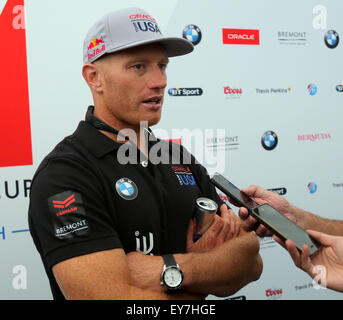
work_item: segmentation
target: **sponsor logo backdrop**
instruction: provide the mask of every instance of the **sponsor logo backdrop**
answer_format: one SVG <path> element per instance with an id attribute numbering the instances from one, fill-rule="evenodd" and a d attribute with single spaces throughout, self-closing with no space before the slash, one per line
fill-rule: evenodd
<path id="1" fill-rule="evenodd" d="M 224 165 L 221 172 L 240 188 L 253 184 L 257 184 L 280 193 L 297 206 L 331 219 L 343 219 L 343 209 L 341 205 L 343 173 L 342 126 L 339 120 L 343 118 L 342 99 L 342 59 L 343 47 L 339 40 L 343 33 L 343 4 L 340 0 L 322 1 L 288 1 L 286 6 L 283 1 L 231 1 L 217 0 L 213 2 L 185 1 L 172 0 L 165 2 L 154 0 L 119 1 L 99 0 L 95 3 L 82 1 L 0 0 L 1 67 L 0 92 L 1 119 L 0 166 L 0 299 L 51 299 L 49 285 L 42 265 L 29 234 L 27 220 L 28 194 L 32 177 L 41 160 L 63 137 L 72 133 L 92 102 L 91 95 L 81 76 L 83 40 L 90 26 L 108 11 L 131 6 L 140 6 L 150 12 L 166 35 L 186 37 L 196 45 L 194 54 L 172 59 L 168 71 L 168 82 L 162 122 L 156 128 L 170 132 L 169 139 L 183 142 L 212 173 L 216 167 L 204 160 L 203 154 L 212 151 L 222 152 Z M 261 253 L 264 263 L 264 270 L 260 280 L 247 286 L 230 298 L 251 299 L 342 299 L 342 294 L 318 288 L 308 276 L 294 266 L 287 252 L 269 238 L 261 239 Z M 175 129 L 226 130 L 222 137 L 203 135 L 202 148 L 192 146 L 189 140 L 171 134 Z M 101 46 L 101 39 L 95 39 L 93 47 Z"/>

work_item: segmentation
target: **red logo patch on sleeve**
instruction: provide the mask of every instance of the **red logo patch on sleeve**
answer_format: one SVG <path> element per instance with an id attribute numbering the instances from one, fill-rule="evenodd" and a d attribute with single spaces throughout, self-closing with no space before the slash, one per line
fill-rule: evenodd
<path id="1" fill-rule="evenodd" d="M 89 230 L 89 224 L 86 218 L 86 212 L 84 208 L 81 194 L 71 191 L 67 191 L 53 196 L 48 199 L 48 203 L 50 211 L 52 215 L 52 219 L 54 228 L 54 235 L 61 239 L 70 239 L 76 236 L 82 236 L 88 234 Z"/>

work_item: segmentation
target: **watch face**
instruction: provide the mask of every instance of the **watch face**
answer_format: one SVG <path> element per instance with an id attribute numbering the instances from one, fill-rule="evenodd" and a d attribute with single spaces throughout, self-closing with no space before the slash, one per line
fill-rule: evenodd
<path id="1" fill-rule="evenodd" d="M 180 286 L 183 280 L 183 277 L 181 272 L 178 268 L 174 267 L 170 267 L 166 269 L 164 275 L 164 281 L 166 285 L 170 288 L 176 288 Z"/>

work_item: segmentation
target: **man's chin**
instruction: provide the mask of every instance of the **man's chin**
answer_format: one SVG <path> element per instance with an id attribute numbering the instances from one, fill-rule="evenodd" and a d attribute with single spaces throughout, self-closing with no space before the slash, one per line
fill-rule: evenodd
<path id="1" fill-rule="evenodd" d="M 156 120 L 152 120 L 148 121 L 148 126 L 151 127 L 158 124 L 160 121 L 160 119 Z"/>
<path id="2" fill-rule="evenodd" d="M 147 122 L 149 127 L 156 125 L 160 122 L 161 118 L 161 116 L 159 116 L 157 117 L 149 118 L 145 120 L 143 120 L 141 121 Z"/>

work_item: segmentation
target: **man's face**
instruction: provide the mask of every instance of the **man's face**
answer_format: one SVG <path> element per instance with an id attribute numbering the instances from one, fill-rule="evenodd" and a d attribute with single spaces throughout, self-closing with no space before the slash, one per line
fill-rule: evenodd
<path id="1" fill-rule="evenodd" d="M 103 88 L 102 93 L 105 119 L 116 126 L 118 130 L 126 128 L 131 128 L 135 129 L 140 126 L 140 121 L 147 121 L 150 126 L 157 124 L 160 121 L 165 89 L 167 84 L 166 69 L 169 60 L 163 47 L 158 44 L 150 44 L 126 50 L 107 56 L 95 63 L 99 68 L 102 80 Z"/>

